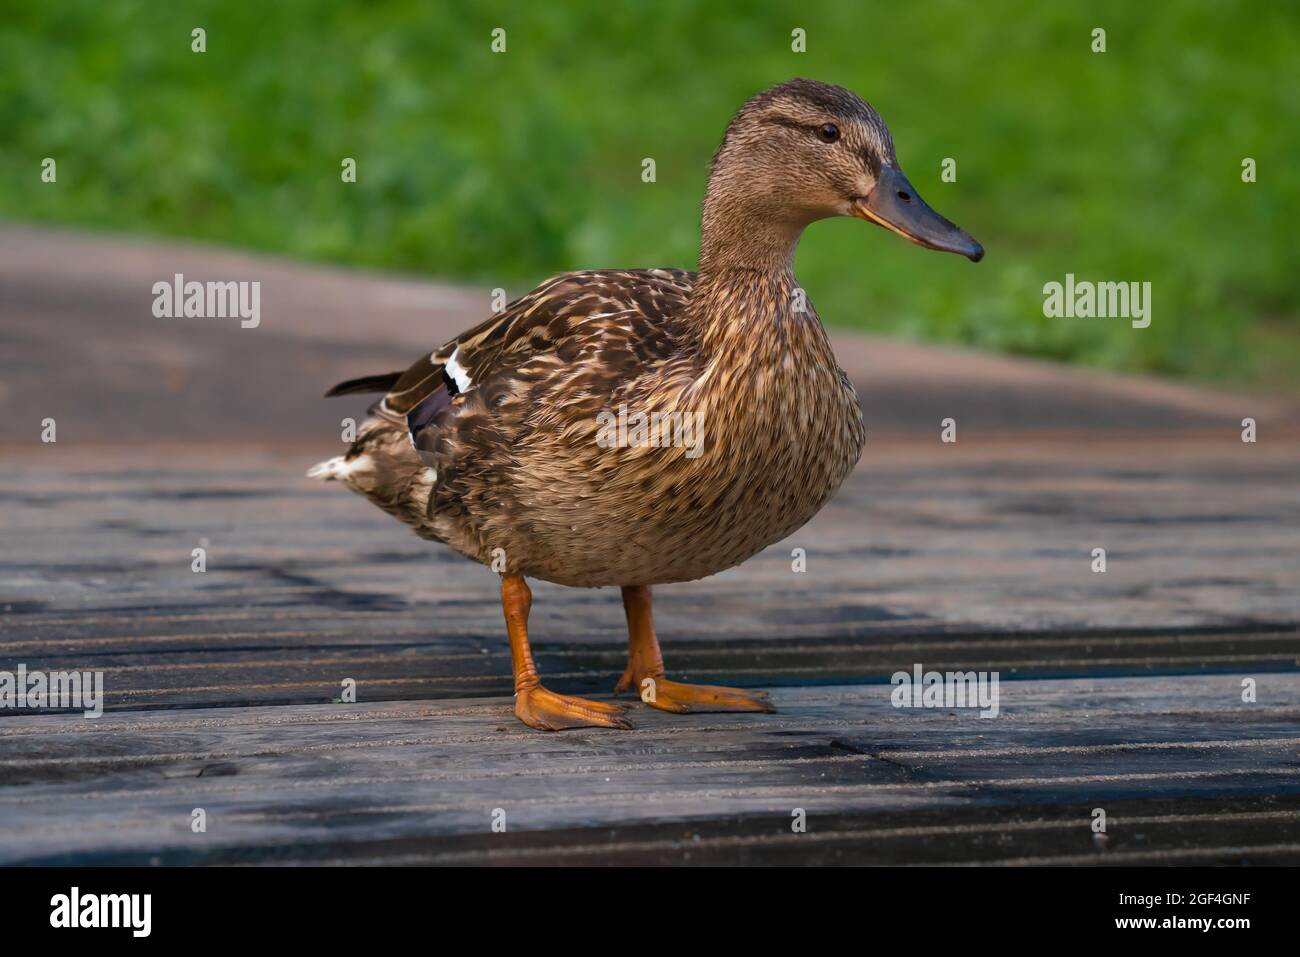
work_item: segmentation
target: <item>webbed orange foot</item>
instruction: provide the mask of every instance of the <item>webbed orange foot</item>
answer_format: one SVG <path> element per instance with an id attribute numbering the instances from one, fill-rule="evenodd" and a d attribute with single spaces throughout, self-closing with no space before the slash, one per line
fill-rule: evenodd
<path id="1" fill-rule="evenodd" d="M 581 727 L 605 727 L 626 730 L 632 730 L 632 724 L 622 716 L 626 709 L 622 706 L 554 693 L 539 685 L 518 691 L 516 695 L 515 714 L 522 722 L 535 729 L 553 731 Z"/>
<path id="2" fill-rule="evenodd" d="M 630 730 L 632 726 L 622 715 L 626 709 L 620 705 L 610 704 L 554 693 L 541 686 L 528 639 L 527 622 L 531 607 L 531 592 L 522 576 L 508 573 L 502 577 L 502 603 L 510 640 L 515 689 L 515 711 L 517 718 L 530 727 L 541 730 L 557 730 L 582 727 L 604 727 Z"/>
<path id="3" fill-rule="evenodd" d="M 634 688 L 640 699 L 651 707 L 674 713 L 747 712 L 776 713 L 776 709 L 766 691 L 737 689 L 723 686 L 695 685 L 673 681 L 663 676 L 646 676 L 635 681 L 626 671 L 614 692 L 620 693 Z"/>
<path id="4" fill-rule="evenodd" d="M 653 625 L 650 588 L 646 586 L 623 586 L 622 591 L 629 632 L 629 657 L 627 667 L 615 689 L 616 694 L 631 690 L 640 696 L 642 701 L 654 708 L 674 713 L 743 712 L 775 713 L 776 709 L 764 691 L 738 689 L 720 686 L 694 685 L 673 681 L 665 677 L 662 657 Z"/>

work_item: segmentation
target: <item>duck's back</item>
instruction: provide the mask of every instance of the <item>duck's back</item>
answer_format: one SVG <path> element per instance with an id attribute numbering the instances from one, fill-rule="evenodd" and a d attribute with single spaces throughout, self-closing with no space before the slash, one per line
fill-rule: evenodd
<path id="1" fill-rule="evenodd" d="M 627 375 L 674 356 L 680 349 L 684 331 L 680 322 L 696 275 L 681 269 L 576 271 L 555 276 L 492 317 L 415 362 L 386 394 L 381 407 L 399 416 L 412 418 L 414 436 L 457 396 L 476 388 L 499 396 L 511 392 L 531 392 L 540 380 L 605 375 L 604 387 L 617 386 Z"/>
<path id="2" fill-rule="evenodd" d="M 471 558 L 514 566 L 525 557 L 518 523 L 525 519 L 544 526 L 544 514 L 582 499 L 584 492 L 572 485 L 587 456 L 602 451 L 586 428 L 596 429 L 602 412 L 634 399 L 638 385 L 668 364 L 689 365 L 682 318 L 696 275 L 682 269 L 588 271 L 557 275 L 485 321 L 420 358 L 401 374 L 375 405 L 349 453 L 330 464 L 334 475 L 428 538 L 444 541 Z M 539 474 L 551 477 L 554 494 L 542 505 L 520 502 Z M 336 388 L 335 392 L 360 391 L 385 377 L 372 377 Z"/>

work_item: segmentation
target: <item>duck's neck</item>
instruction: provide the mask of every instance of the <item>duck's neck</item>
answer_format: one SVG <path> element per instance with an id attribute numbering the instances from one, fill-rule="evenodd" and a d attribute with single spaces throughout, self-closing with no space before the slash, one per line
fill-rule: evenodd
<path id="1" fill-rule="evenodd" d="M 701 247 L 699 267 L 701 276 L 713 273 L 743 270 L 771 273 L 791 273 L 794 253 L 807 222 L 800 219 L 775 219 L 770 209 L 758 204 L 749 204 L 724 189 L 715 189 L 711 182 L 704 204 L 701 227 Z"/>
<path id="2" fill-rule="evenodd" d="M 705 202 L 699 268 L 689 311 L 702 352 L 710 358 L 730 354 L 734 359 L 771 360 L 788 348 L 793 327 L 810 323 L 820 331 L 820 325 L 793 274 L 793 256 L 805 224 L 778 221 L 737 208 L 722 209 L 711 195 Z"/>

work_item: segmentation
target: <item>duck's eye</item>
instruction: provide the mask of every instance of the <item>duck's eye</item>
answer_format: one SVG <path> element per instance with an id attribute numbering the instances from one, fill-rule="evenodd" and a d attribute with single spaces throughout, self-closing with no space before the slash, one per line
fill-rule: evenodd
<path id="1" fill-rule="evenodd" d="M 818 128 L 817 134 L 822 141 L 828 143 L 832 143 L 838 140 L 840 136 L 840 131 L 837 125 L 832 123 L 826 123 Z"/>

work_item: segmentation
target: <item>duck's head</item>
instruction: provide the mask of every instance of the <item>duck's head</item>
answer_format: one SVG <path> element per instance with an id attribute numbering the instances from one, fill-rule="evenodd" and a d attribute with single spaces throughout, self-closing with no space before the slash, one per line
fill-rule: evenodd
<path id="1" fill-rule="evenodd" d="M 983 248 L 970 235 L 927 206 L 899 167 L 890 132 L 877 112 L 864 100 L 844 87 L 796 78 L 762 92 L 747 102 L 733 119 L 711 164 L 704 226 L 735 232 L 754 229 L 761 222 L 776 225 L 797 236 L 808 223 L 843 214 L 874 222 L 924 247 L 961 254 L 977 263 L 983 256 Z"/>

